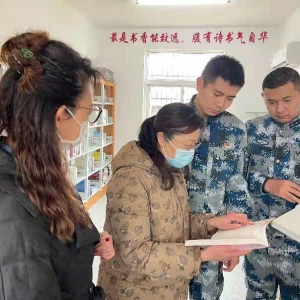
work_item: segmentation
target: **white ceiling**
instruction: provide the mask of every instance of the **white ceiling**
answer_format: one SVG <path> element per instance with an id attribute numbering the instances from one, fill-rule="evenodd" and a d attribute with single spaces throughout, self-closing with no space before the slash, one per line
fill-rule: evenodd
<path id="1" fill-rule="evenodd" d="M 219 5 L 180 7 L 156 7 L 150 6 L 146 7 L 135 4 L 135 0 L 66 0 L 76 11 L 97 25 L 108 27 L 121 27 L 125 28 L 134 27 L 209 27 L 254 26 L 272 26 L 280 24 L 285 21 L 290 14 L 300 6 L 300 0 L 234 0 L 232 4 Z"/>

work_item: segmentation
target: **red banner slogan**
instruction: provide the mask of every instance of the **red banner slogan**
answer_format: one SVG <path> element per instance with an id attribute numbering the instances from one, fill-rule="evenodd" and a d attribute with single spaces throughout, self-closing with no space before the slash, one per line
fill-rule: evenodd
<path id="1" fill-rule="evenodd" d="M 220 44 L 225 43 L 229 44 L 233 42 L 233 41 L 237 41 L 242 44 L 250 43 L 257 43 L 255 42 L 265 43 L 269 38 L 267 31 L 257 32 L 252 32 L 249 34 L 245 34 L 241 31 L 233 32 L 223 32 L 221 31 L 214 33 L 210 31 L 203 32 L 205 33 L 197 32 L 192 34 L 189 42 L 195 44 L 207 43 L 209 44 L 214 43 L 218 43 Z M 151 43 L 172 43 L 176 44 L 186 42 L 182 39 L 181 39 L 178 32 L 174 32 L 170 33 L 167 32 L 159 34 L 160 33 L 150 33 L 144 32 L 140 34 L 134 32 L 129 34 L 124 31 L 119 33 L 117 32 L 112 32 L 110 38 L 111 43 L 117 43 L 134 44 L 140 42 L 144 44 Z"/>

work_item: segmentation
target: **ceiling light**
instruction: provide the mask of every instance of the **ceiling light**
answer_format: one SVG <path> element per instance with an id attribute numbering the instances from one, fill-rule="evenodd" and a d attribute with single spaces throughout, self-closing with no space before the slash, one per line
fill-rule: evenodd
<path id="1" fill-rule="evenodd" d="M 233 1 L 231 0 L 136 0 L 136 3 L 140 5 L 157 6 L 165 6 L 170 5 L 174 6 L 179 5 L 208 5 L 223 4 L 230 3 Z"/>

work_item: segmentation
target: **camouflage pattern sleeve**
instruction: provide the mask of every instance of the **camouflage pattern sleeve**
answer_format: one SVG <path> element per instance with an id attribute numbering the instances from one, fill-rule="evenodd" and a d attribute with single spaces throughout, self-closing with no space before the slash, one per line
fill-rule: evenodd
<path id="1" fill-rule="evenodd" d="M 184 242 L 184 236 L 173 242 L 170 241 L 174 232 L 173 226 L 177 225 L 173 223 L 176 216 L 165 218 L 166 208 L 169 198 L 159 198 L 159 205 L 156 204 L 157 196 L 161 195 L 163 191 L 159 192 L 153 196 L 150 191 L 160 191 L 159 185 L 149 187 L 149 174 L 148 178 L 145 170 L 130 168 L 125 170 L 121 169 L 115 173 L 114 178 L 109 185 L 108 198 L 108 206 L 107 215 L 109 216 L 113 238 L 115 242 L 115 246 L 118 250 L 123 261 L 132 271 L 158 279 L 161 278 L 190 278 L 199 273 L 200 263 L 200 249 L 197 247 L 185 247 Z M 161 212 L 161 217 L 158 219 L 152 217 L 152 212 L 151 208 L 155 209 L 155 214 Z M 154 233 L 152 229 L 159 226 L 159 223 L 161 227 L 157 233 Z M 178 227 L 179 232 L 183 233 L 183 227 Z M 179 222 L 177 226 L 183 223 Z M 156 199 L 151 199 L 155 196 Z"/>
<path id="2" fill-rule="evenodd" d="M 244 172 L 245 170 L 244 166 L 245 162 L 245 158 L 247 157 L 247 137 L 245 125 L 242 125 L 244 133 L 240 140 L 240 143 L 237 148 L 238 155 L 237 156 L 237 161 L 235 169 L 234 175 L 230 177 L 226 183 L 225 200 L 226 205 L 227 213 L 232 212 L 237 212 L 246 213 L 250 219 L 252 216 L 252 200 L 248 190 L 247 182 L 244 176 Z"/>
<path id="3" fill-rule="evenodd" d="M 251 193 L 256 196 L 260 196 L 266 193 L 263 192 L 263 187 L 265 182 L 268 177 L 255 170 L 251 168 L 251 164 L 253 163 L 251 150 L 249 147 L 248 152 L 248 157 L 246 161 L 247 163 L 247 169 L 245 172 L 246 174 L 246 178 L 248 182 L 248 186 L 250 193 Z M 255 125 L 250 120 L 246 122 L 246 125 L 248 137 L 249 141 L 251 137 L 256 134 L 257 129 Z"/>
<path id="4" fill-rule="evenodd" d="M 267 177 L 256 171 L 250 170 L 248 176 L 248 181 L 249 191 L 255 195 L 257 196 L 265 194 L 263 190 L 263 187 L 265 182 L 268 177 Z"/>
<path id="5" fill-rule="evenodd" d="M 249 144 L 247 143 L 248 144 L 246 148 L 245 149 L 244 162 L 244 166 L 243 175 L 247 182 L 247 180 L 250 168 L 251 154 L 251 150 Z"/>

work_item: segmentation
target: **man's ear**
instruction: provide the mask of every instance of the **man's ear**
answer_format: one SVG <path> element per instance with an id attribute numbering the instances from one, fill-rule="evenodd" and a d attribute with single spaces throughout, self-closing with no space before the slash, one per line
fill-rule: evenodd
<path id="1" fill-rule="evenodd" d="M 200 78 L 197 78 L 197 83 L 196 88 L 198 92 L 200 92 L 204 86 L 204 81 L 202 77 L 198 77 Z"/>

